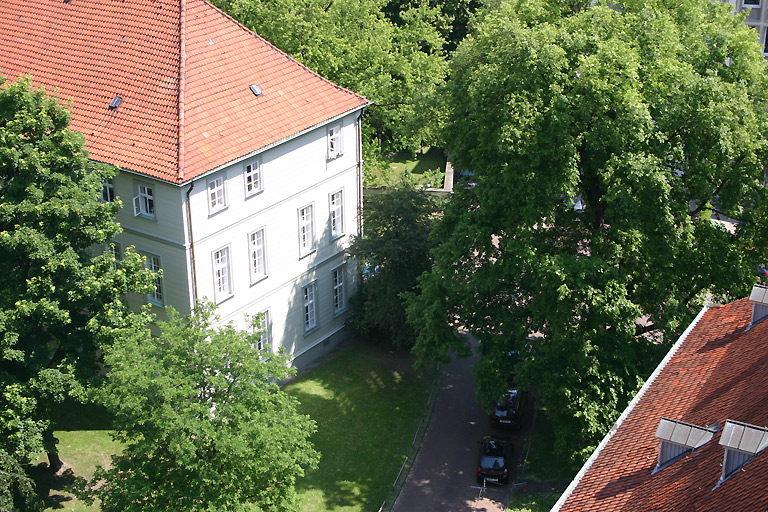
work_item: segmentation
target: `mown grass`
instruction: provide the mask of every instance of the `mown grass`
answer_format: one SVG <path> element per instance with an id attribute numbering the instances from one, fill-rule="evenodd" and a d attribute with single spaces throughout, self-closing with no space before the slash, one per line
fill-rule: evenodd
<path id="1" fill-rule="evenodd" d="M 411 369 L 411 356 L 389 352 L 379 347 L 361 342 L 322 361 L 285 386 L 285 390 L 301 402 L 300 410 L 310 415 L 317 422 L 318 430 L 312 439 L 322 456 L 318 470 L 308 472 L 297 484 L 302 512 L 360 512 L 378 509 L 385 500 L 391 503 L 393 496 L 392 486 L 406 456 L 412 461 L 415 450 L 412 442 L 427 411 L 426 407 L 435 373 L 422 374 Z M 97 512 L 99 505 L 87 506 L 65 490 L 78 477 L 91 478 L 96 465 L 108 465 L 111 454 L 119 452 L 121 446 L 110 438 L 108 415 L 101 409 L 66 406 L 57 422 L 60 454 L 67 466 L 63 475 L 55 477 L 46 471 L 46 460 L 43 455 L 31 469 L 41 494 L 48 500 L 49 510 L 80 512 Z"/>
<path id="2" fill-rule="evenodd" d="M 406 457 L 413 458 L 413 439 L 424 415 L 434 375 L 417 373 L 411 369 L 410 360 L 368 345 L 358 345 L 337 355 L 284 388 L 302 403 L 301 409 L 318 422 L 318 432 L 312 440 L 322 455 L 318 470 L 310 472 L 297 485 L 302 504 L 301 512 L 318 512 L 322 511 L 349 512 L 375 510 L 385 501 L 391 500 L 392 486 Z"/>
<path id="3" fill-rule="evenodd" d="M 559 495 L 551 493 L 543 493 L 539 494 L 512 494 L 510 500 L 507 512 L 548 512 L 557 501 Z"/>
<path id="4" fill-rule="evenodd" d="M 410 174 L 416 185 L 426 185 L 441 188 L 446 166 L 446 157 L 444 151 L 439 148 L 426 147 L 415 153 L 404 151 L 385 157 L 366 170 L 370 173 L 366 186 L 393 186 L 400 182 L 406 174 Z"/>

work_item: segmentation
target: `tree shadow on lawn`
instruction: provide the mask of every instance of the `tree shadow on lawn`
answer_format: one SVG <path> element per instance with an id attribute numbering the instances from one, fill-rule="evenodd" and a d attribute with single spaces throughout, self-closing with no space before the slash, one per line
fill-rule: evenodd
<path id="1" fill-rule="evenodd" d="M 406 456 L 412 456 L 412 441 L 426 410 L 433 373 L 413 371 L 413 355 L 366 342 L 358 342 L 305 373 L 288 386 L 289 393 L 301 402 L 299 410 L 310 415 L 318 423 L 318 432 L 311 438 L 321 455 L 319 468 L 297 482 L 297 490 L 302 497 L 302 511 L 330 511 L 339 510 L 362 511 L 376 509 L 390 496 L 395 479 Z"/>
<path id="2" fill-rule="evenodd" d="M 59 509 L 64 508 L 64 503 L 75 499 L 70 495 L 61 494 L 65 492 L 69 493 L 76 480 L 76 477 L 72 468 L 65 465 L 59 472 L 55 473 L 50 470 L 47 463 L 41 463 L 27 468 L 27 472 L 34 481 L 36 488 L 36 492 L 43 500 L 47 509 Z"/>
<path id="3" fill-rule="evenodd" d="M 27 472 L 35 483 L 37 493 L 44 501 L 47 509 L 59 509 L 64 508 L 64 503 L 73 501 L 72 490 L 77 478 L 91 476 L 82 474 L 83 459 L 72 460 L 73 455 L 59 442 L 57 446 L 64 461 L 64 467 L 56 473 L 52 472 L 46 462 L 40 462 L 34 465 L 27 465 Z M 52 420 L 53 429 L 61 436 L 61 432 L 103 431 L 112 429 L 112 417 L 105 408 L 96 404 L 84 404 L 73 401 L 66 401 L 53 411 Z M 89 461 L 94 464 L 104 464 L 104 460 Z M 81 446 L 88 445 L 87 440 L 83 440 Z M 43 453 L 41 458 L 46 458 Z M 102 456 L 108 457 L 109 453 Z"/>

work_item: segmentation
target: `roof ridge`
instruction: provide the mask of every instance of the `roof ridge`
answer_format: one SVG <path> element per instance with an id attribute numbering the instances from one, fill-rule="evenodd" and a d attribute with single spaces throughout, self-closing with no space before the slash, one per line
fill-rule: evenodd
<path id="1" fill-rule="evenodd" d="M 177 170 L 176 179 L 177 183 L 182 183 L 184 179 L 185 155 L 185 132 L 184 128 L 185 112 L 186 61 L 186 0 L 179 0 L 179 74 L 177 84 L 178 95 L 177 146 Z"/>
<path id="2" fill-rule="evenodd" d="M 368 98 L 349 89 L 341 86 L 324 77 L 317 72 L 311 69 L 304 64 L 276 46 L 272 43 L 252 30 L 245 26 L 236 19 L 218 7 L 207 0 L 201 0 L 206 4 L 212 7 L 224 16 L 234 22 L 239 28 L 265 43 L 265 44 L 284 56 L 289 60 L 294 62 L 308 72 L 341 91 L 347 93 L 368 103 L 373 103 Z"/>

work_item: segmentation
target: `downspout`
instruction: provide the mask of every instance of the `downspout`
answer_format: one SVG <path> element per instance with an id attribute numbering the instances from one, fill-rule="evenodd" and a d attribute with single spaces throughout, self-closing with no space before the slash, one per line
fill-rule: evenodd
<path id="1" fill-rule="evenodd" d="M 192 225 L 192 213 L 191 208 L 190 195 L 194 187 L 194 181 L 191 181 L 188 189 L 186 193 L 186 200 L 188 223 L 189 251 L 190 249 L 190 267 L 192 282 L 193 303 L 191 308 L 193 311 L 197 304 L 198 296 L 196 278 L 194 243 Z"/>
<path id="2" fill-rule="evenodd" d="M 363 232 L 363 217 L 362 213 L 363 203 L 363 179 L 362 168 L 363 164 L 362 149 L 362 136 L 361 119 L 365 110 L 363 106 L 356 120 L 357 150 L 357 172 L 358 196 L 357 200 L 358 218 L 358 236 L 362 236 Z"/>

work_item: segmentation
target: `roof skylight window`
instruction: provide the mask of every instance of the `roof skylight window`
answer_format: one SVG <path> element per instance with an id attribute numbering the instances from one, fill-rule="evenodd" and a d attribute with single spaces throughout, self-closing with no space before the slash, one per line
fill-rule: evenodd
<path id="1" fill-rule="evenodd" d="M 123 99 L 119 96 L 115 96 L 112 100 L 109 105 L 109 110 L 116 110 L 120 105 Z"/>
<path id="2" fill-rule="evenodd" d="M 260 87 L 256 85 L 250 85 L 250 89 L 253 93 L 253 94 L 257 96 L 257 97 L 262 95 L 263 93 Z"/>
<path id="3" fill-rule="evenodd" d="M 761 427 L 735 421 L 731 420 L 727 420 L 719 442 L 725 449 L 723 464 L 723 473 L 720 480 L 724 480 L 741 468 L 758 453 L 768 447 L 768 429 Z"/>
<path id="4" fill-rule="evenodd" d="M 659 453 L 656 471 L 676 460 L 683 455 L 696 449 L 707 443 L 714 435 L 717 430 L 717 427 L 703 427 L 679 421 L 666 418 L 662 418 L 657 428 L 656 437 L 660 439 Z"/>

